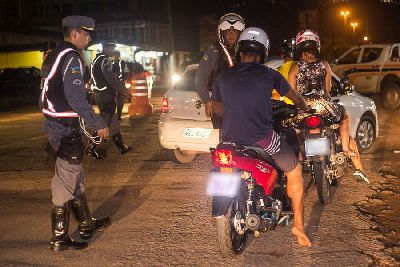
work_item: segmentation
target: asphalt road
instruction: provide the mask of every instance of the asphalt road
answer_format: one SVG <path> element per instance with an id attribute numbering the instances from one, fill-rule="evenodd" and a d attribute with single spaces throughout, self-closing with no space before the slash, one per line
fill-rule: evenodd
<path id="1" fill-rule="evenodd" d="M 396 174 L 400 171 L 399 155 L 394 150 L 400 149 L 400 110 L 389 112 L 379 109 L 381 131 L 375 153 L 361 156 L 371 182 L 371 187 L 358 182 L 349 175 L 344 176 L 334 194 L 333 202 L 326 206 L 319 205 L 315 187 L 311 186 L 305 195 L 305 227 L 313 243 L 311 248 L 299 247 L 290 233 L 290 227 L 280 227 L 273 231 L 261 234 L 259 238 L 252 237 L 244 253 L 232 259 L 223 258 L 218 250 L 213 222 L 210 215 L 211 203 L 205 194 L 205 186 L 210 165 L 209 156 L 205 154 L 197 157 L 192 163 L 184 165 L 172 163 L 158 143 L 157 128 L 158 114 L 132 120 L 124 119 L 121 124 L 125 142 L 134 146 L 135 150 L 127 155 L 119 156 L 115 147 L 110 141 L 101 147 L 109 153 L 107 159 L 99 161 L 89 158 L 85 159 L 86 182 L 89 205 L 95 217 L 112 216 L 114 222 L 105 232 L 95 235 L 85 251 L 68 251 L 56 253 L 49 250 L 48 246 L 51 235 L 50 219 L 51 199 L 50 185 L 53 174 L 53 163 L 44 152 L 46 138 L 42 131 L 42 115 L 33 109 L 0 114 L 0 265 L 30 266 L 41 265 L 86 266 L 130 265 L 151 266 L 182 265 L 213 266 L 399 266 L 400 254 L 399 204 L 400 186 Z M 77 239 L 76 225 L 71 216 L 70 234 Z"/>

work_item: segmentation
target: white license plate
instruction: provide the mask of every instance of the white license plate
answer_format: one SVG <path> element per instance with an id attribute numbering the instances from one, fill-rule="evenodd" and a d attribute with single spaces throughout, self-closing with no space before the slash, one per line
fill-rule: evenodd
<path id="1" fill-rule="evenodd" d="M 183 133 L 183 137 L 196 138 L 203 139 L 207 139 L 210 137 L 212 130 L 213 129 L 197 128 L 185 128 L 184 132 Z"/>
<path id="2" fill-rule="evenodd" d="M 305 150 L 306 156 L 310 156 L 329 155 L 330 153 L 330 140 L 327 138 L 311 138 L 305 140 Z"/>
<path id="3" fill-rule="evenodd" d="M 241 177 L 240 173 L 235 172 L 225 173 L 215 172 L 211 172 L 209 175 L 207 185 L 206 194 L 209 196 L 218 196 L 233 197 L 239 194 L 240 185 L 241 181 Z"/>

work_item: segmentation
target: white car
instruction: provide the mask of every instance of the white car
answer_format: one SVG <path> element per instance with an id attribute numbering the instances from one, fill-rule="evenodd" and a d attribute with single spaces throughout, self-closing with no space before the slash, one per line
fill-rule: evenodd
<path id="1" fill-rule="evenodd" d="M 162 110 L 158 126 L 158 133 L 161 146 L 167 149 L 170 159 L 179 163 L 189 163 L 200 153 L 208 153 L 211 147 L 215 147 L 219 142 L 219 130 L 213 128 L 210 118 L 206 117 L 204 106 L 196 90 L 195 83 L 195 78 L 198 64 L 193 64 L 188 66 L 181 78 L 163 97 Z M 347 94 L 338 96 L 340 103 L 344 105 L 350 114 L 351 122 L 350 134 L 355 138 L 358 146 L 361 153 L 367 153 L 373 150 L 378 132 L 378 128 L 376 107 L 374 103 L 370 98 L 362 96 L 355 92 L 352 92 Z M 338 77 L 332 74 L 332 91 L 340 91 L 341 85 Z M 273 66 L 280 66 L 276 61 Z"/>

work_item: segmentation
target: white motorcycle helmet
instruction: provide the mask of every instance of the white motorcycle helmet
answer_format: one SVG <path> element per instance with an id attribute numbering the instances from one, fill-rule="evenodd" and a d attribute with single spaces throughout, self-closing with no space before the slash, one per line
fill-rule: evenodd
<path id="1" fill-rule="evenodd" d="M 305 51 L 314 51 L 315 55 L 319 57 L 320 49 L 320 41 L 319 37 L 317 33 L 308 29 L 305 30 L 298 33 L 295 40 L 297 57 L 301 57 L 301 54 Z"/>
<path id="2" fill-rule="evenodd" d="M 239 15 L 235 13 L 228 13 L 222 16 L 221 16 L 218 22 L 218 34 L 219 40 L 223 45 L 227 45 L 223 35 L 223 31 L 231 29 L 237 30 L 237 31 L 241 32 L 243 31 L 245 27 L 245 23 L 243 18 Z"/>
<path id="3" fill-rule="evenodd" d="M 270 46 L 268 36 L 265 31 L 260 28 L 254 27 L 249 27 L 244 30 L 241 34 L 238 40 L 238 46 L 236 52 L 236 57 L 240 63 L 240 52 L 253 52 L 258 53 L 261 57 L 261 63 L 262 65 L 267 58 Z"/>

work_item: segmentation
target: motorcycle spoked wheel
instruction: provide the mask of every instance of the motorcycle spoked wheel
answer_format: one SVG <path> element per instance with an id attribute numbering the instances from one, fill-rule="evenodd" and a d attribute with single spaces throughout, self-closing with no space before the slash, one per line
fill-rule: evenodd
<path id="1" fill-rule="evenodd" d="M 240 226 L 240 220 L 243 219 L 244 221 L 245 213 L 245 200 L 240 196 L 235 198 L 230 205 L 226 215 L 216 218 L 217 238 L 221 252 L 224 257 L 229 257 L 234 256 L 240 253 L 244 250 L 246 244 L 247 238 L 247 229 L 242 234 L 237 231 L 238 222 Z"/>
<path id="2" fill-rule="evenodd" d="M 330 188 L 331 186 L 329 181 L 327 168 L 326 163 L 326 159 L 325 159 L 321 161 L 315 161 L 313 164 L 314 175 L 315 181 L 317 187 L 317 191 L 320 203 L 324 205 L 325 204 L 327 204 L 331 202 L 331 195 Z"/>

